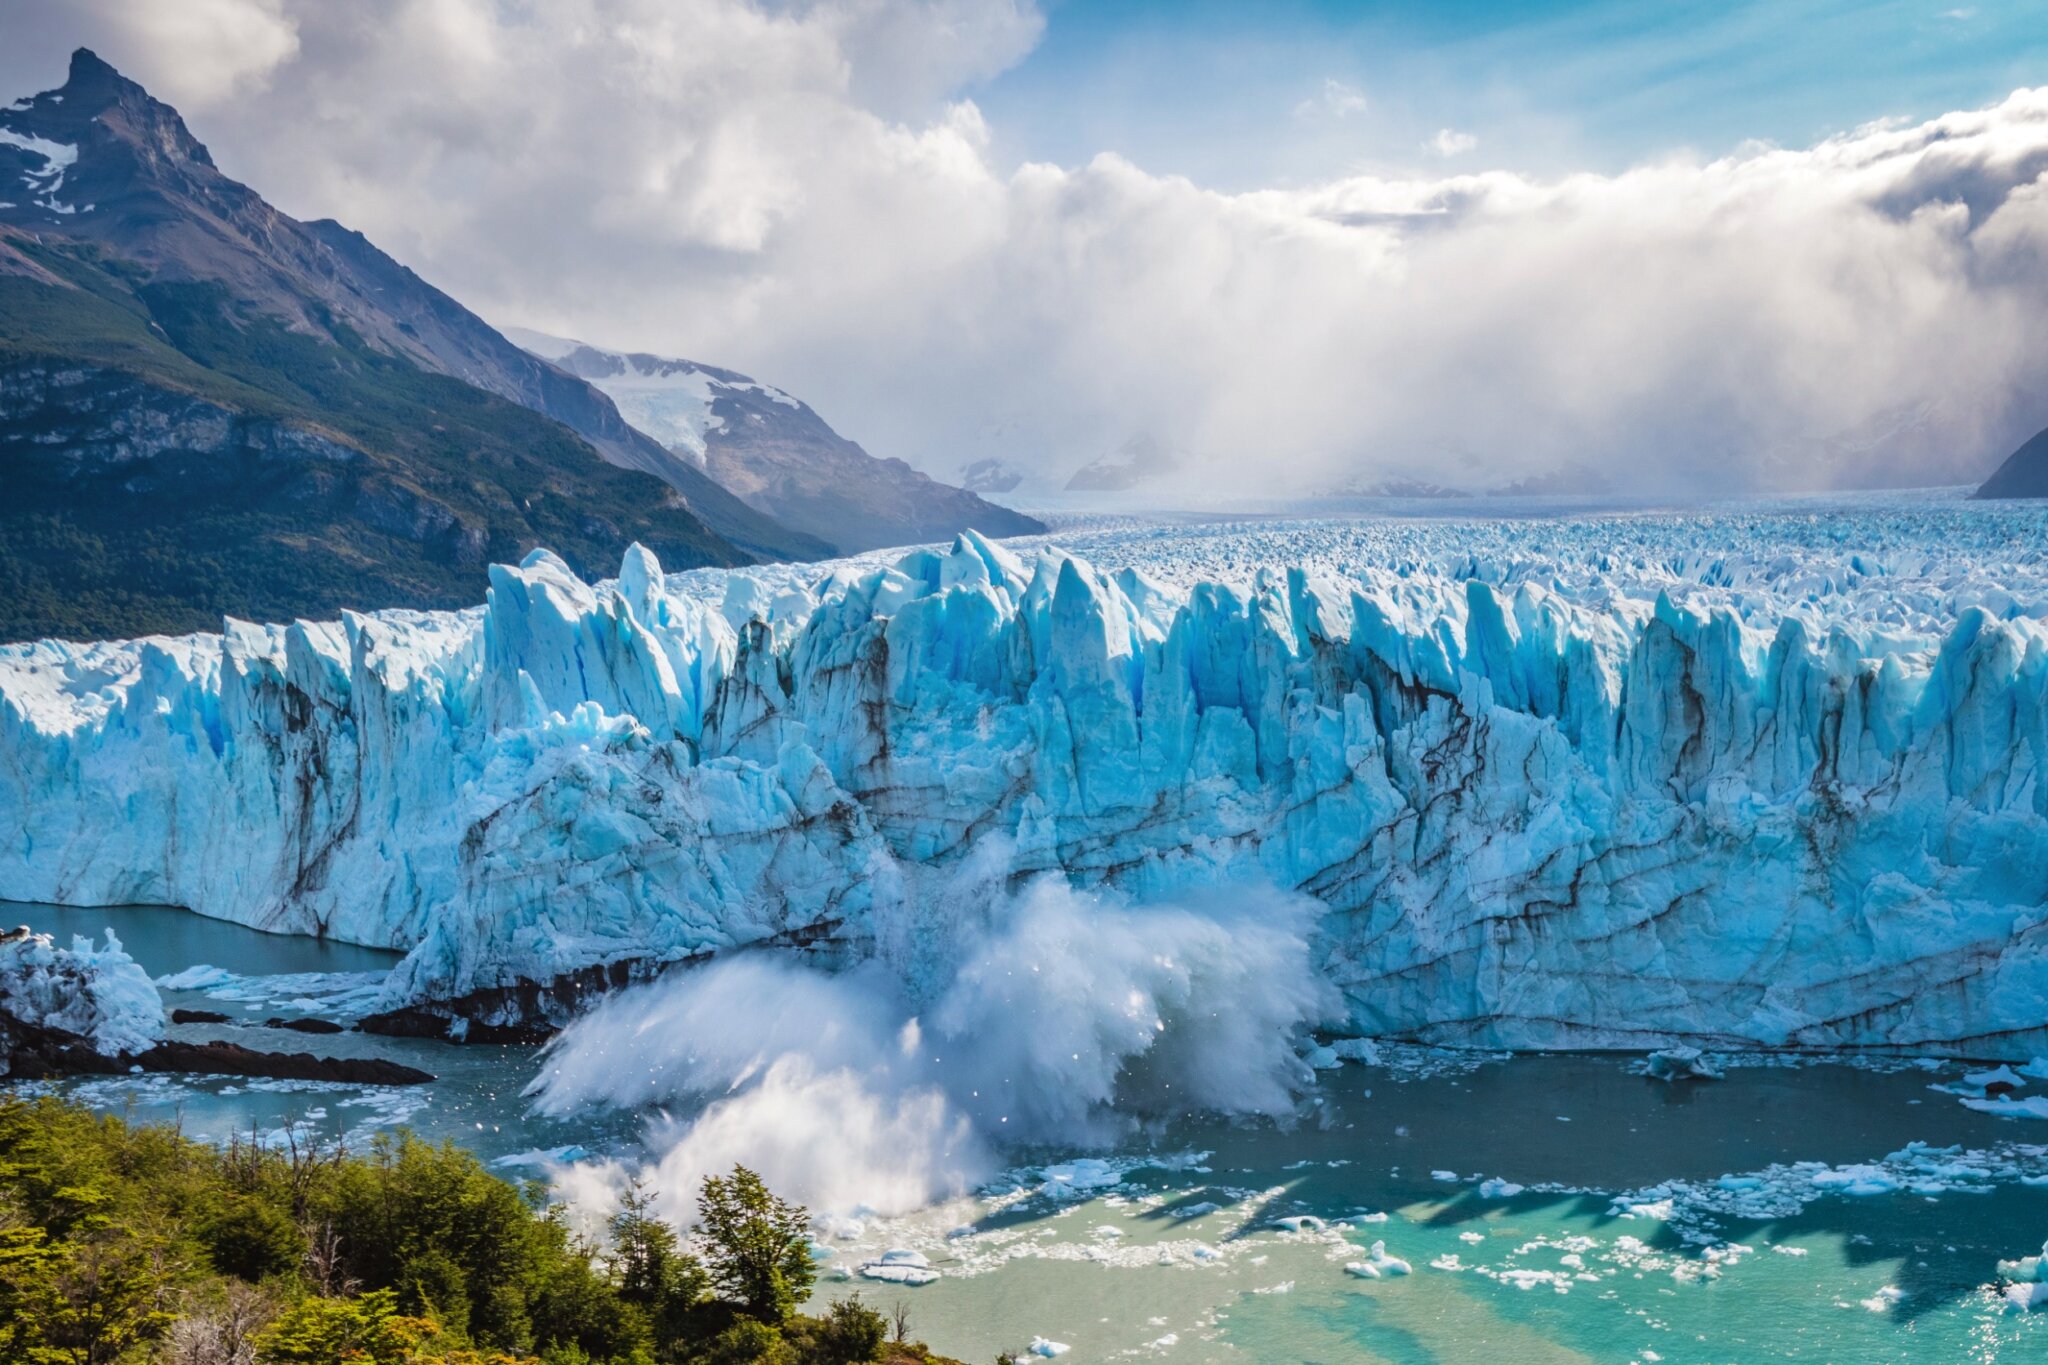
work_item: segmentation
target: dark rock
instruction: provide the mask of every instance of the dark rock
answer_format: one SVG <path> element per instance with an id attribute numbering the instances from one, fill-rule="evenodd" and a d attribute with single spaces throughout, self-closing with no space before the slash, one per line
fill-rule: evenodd
<path id="1" fill-rule="evenodd" d="M 348 1031 L 343 1025 L 327 1020 L 315 1018 L 284 1018 L 274 1017 L 264 1021 L 264 1027 L 268 1028 L 289 1030 L 307 1034 L 333 1035 Z"/>
<path id="2" fill-rule="evenodd" d="M 233 1022 L 229 1015 L 213 1011 L 203 1010 L 173 1009 L 170 1015 L 170 1022 L 174 1024 L 227 1024 Z"/>
<path id="3" fill-rule="evenodd" d="M 305 1053 L 271 1053 L 221 1041 L 196 1043 L 168 1040 L 135 1055 L 106 1056 L 93 1049 L 84 1037 L 0 1013 L 0 1073 L 13 1080 L 45 1079 L 69 1075 L 178 1074 L 203 1074 L 322 1081 L 362 1085 L 417 1085 L 436 1079 L 429 1073 L 383 1059 L 318 1057 Z"/>
<path id="4" fill-rule="evenodd" d="M 536 1044 L 548 1040 L 585 1005 L 606 993 L 659 974 L 662 964 L 631 960 L 580 969 L 545 982 L 522 981 L 509 986 L 482 989 L 448 1000 L 414 1005 L 362 1018 L 358 1026 L 364 1033 L 485 1044 Z"/>

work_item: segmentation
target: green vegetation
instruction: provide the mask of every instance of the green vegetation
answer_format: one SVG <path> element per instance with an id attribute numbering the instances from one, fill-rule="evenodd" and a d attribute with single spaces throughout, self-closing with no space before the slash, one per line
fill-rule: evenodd
<path id="1" fill-rule="evenodd" d="M 856 1296 L 809 1317 L 796 1311 L 814 1282 L 805 1210 L 776 1197 L 745 1167 L 706 1181 L 699 1197 L 700 1231 L 689 1247 L 651 1211 L 651 1195 L 636 1186 L 625 1195 L 602 1247 L 577 1236 L 536 1186 L 515 1189 L 453 1145 L 431 1146 L 407 1134 L 378 1139 L 367 1153 L 205 1147 L 165 1127 L 131 1126 L 56 1100 L 0 1099 L 0 1360 L 28 1365 L 651 1365 L 849 1365 L 853 1362 L 954 1365 L 903 1338 Z"/>
<path id="2" fill-rule="evenodd" d="M 590 577 L 614 573 L 625 545 L 639 539 L 673 567 L 740 562 L 742 554 L 709 530 L 658 478 L 604 463 L 582 439 L 548 417 L 372 346 L 331 316 L 311 335 L 237 304 L 220 284 L 140 283 L 128 263 L 75 243 L 30 253 L 71 288 L 17 276 L 0 278 L 0 482 L 0 640 L 51 634 L 75 639 L 217 628 L 221 614 L 271 620 L 391 606 L 458 607 L 482 600 L 488 563 L 514 561 L 543 544 Z"/>

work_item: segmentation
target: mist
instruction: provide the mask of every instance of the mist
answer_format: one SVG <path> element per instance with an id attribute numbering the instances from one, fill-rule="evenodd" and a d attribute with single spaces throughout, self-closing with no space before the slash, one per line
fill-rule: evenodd
<path id="1" fill-rule="evenodd" d="M 1065 1152 L 1111 1145 L 1149 1123 L 1193 1112 L 1290 1117 L 1314 1078 L 1297 1054 L 1308 1029 L 1339 1012 L 1333 993 L 1312 968 L 1307 933 L 1312 905 L 1269 887 L 1235 888 L 1208 898 L 1144 905 L 1074 890 L 1053 878 L 962 914 L 951 962 L 920 983 L 878 959 L 831 974 L 769 953 L 741 953 L 617 995 L 571 1025 L 549 1047 L 529 1092 L 540 1114 L 562 1116 L 592 1104 L 650 1112 L 646 1168 L 610 1162 L 565 1173 L 565 1194 L 600 1208 L 626 1178 L 643 1178 L 668 1216 L 687 1223 L 691 1196 L 704 1175 L 744 1162 L 776 1188 L 822 1212 L 902 1213 L 971 1191 L 1021 1149 L 1049 1147 Z"/>

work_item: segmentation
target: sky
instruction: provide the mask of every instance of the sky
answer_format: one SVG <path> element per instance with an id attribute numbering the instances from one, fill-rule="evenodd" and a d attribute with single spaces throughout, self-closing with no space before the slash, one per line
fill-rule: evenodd
<path id="1" fill-rule="evenodd" d="M 1662 496 L 1975 480 L 2048 418 L 2048 0 L 2037 3 L 1381 3 L 1027 0 L 183 0 L 0 0 L 0 93 L 54 86 L 71 47 L 86 44 L 181 110 L 221 167 L 297 217 L 338 217 L 493 321 L 738 368 L 804 397 L 843 433 L 940 476 L 998 457 L 1044 487 L 1140 433 L 1176 452 L 1179 484 L 1217 496 L 1304 494 L 1412 477 L 1470 488 L 1559 475 Z"/>

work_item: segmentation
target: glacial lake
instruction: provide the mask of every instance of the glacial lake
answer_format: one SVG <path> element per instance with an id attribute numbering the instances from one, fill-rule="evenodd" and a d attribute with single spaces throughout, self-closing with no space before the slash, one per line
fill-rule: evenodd
<path id="1" fill-rule="evenodd" d="M 1110 1151 L 1008 1151 L 1014 1167 L 970 1195 L 894 1219 L 843 1209 L 826 1227 L 821 1294 L 909 1304 L 913 1329 L 939 1351 L 982 1362 L 1039 1338 L 1070 1347 L 1061 1360 L 1486 1362 L 2033 1361 L 2048 1359 L 2048 1313 L 2013 1313 L 1995 1289 L 1997 1261 L 2037 1253 L 2048 1236 L 2048 1121 L 1976 1113 L 1946 1090 L 1974 1068 L 1949 1061 L 1733 1058 L 1722 1081 L 1658 1083 L 1628 1056 L 1457 1054 L 1388 1047 L 1379 1062 L 1325 1070 L 1298 1123 L 1174 1121 Z M 395 954 L 275 936 L 161 907 L 78 910 L 0 903 L 0 920 L 64 936 L 113 930 L 153 977 L 186 977 L 164 993 L 167 1008 L 210 1009 L 248 1023 L 178 1026 L 177 1034 L 282 1050 L 388 1057 L 435 1073 L 435 1084 L 406 1090 L 208 1078 L 103 1078 L 42 1085 L 135 1120 L 176 1122 L 196 1137 L 344 1137 L 353 1146 L 394 1125 L 463 1142 L 512 1178 L 556 1172 L 536 1154 L 636 1157 L 641 1120 L 606 1111 L 537 1118 L 520 1092 L 537 1071 L 536 1049 L 262 1030 L 265 1018 L 357 1014 Z M 922 1253 L 940 1278 L 917 1289 L 862 1279 L 854 1268 L 895 1247 Z M 1346 1273 L 1378 1240 L 1413 1273 L 1369 1280 Z"/>

